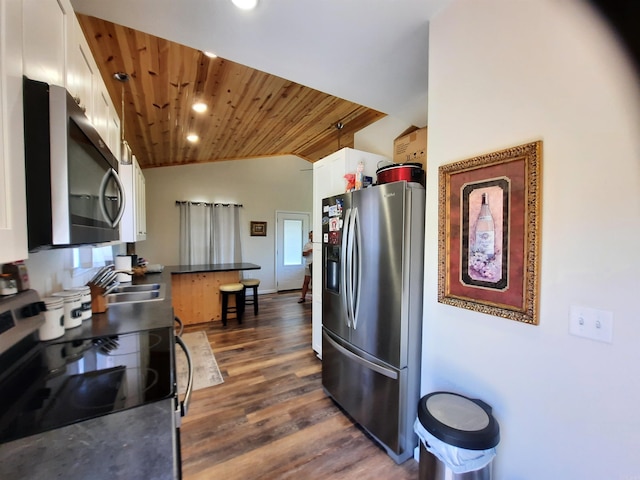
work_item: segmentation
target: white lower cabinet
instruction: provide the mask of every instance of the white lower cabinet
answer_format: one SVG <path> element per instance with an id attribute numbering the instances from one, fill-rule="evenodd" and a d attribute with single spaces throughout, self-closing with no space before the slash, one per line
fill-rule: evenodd
<path id="1" fill-rule="evenodd" d="M 0 264 L 28 258 L 27 238 L 24 151 L 22 90 L 23 54 L 22 0 L 0 0 L 0 246 Z"/>
<path id="2" fill-rule="evenodd" d="M 120 177 L 125 189 L 125 210 L 120 225 L 120 239 L 124 242 L 134 242 L 146 240 L 146 215 L 145 178 L 135 156 L 133 156 L 130 164 L 121 164 L 119 172 Z"/>

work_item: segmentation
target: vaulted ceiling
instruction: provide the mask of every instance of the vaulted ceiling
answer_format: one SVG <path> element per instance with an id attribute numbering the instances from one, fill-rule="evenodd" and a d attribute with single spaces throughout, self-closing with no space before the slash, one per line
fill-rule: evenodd
<path id="1" fill-rule="evenodd" d="M 260 0 L 255 11 L 240 11 L 228 0 L 72 0 L 106 81 L 118 70 L 131 75 L 125 87 L 125 132 L 144 167 L 285 154 L 294 154 L 313 161 L 344 146 L 352 146 L 353 133 L 387 115 L 403 124 L 398 135 L 409 125 L 421 127 L 427 124 L 428 56 L 429 20 L 451 0 Z M 204 115 L 195 115 L 190 109 L 193 99 L 205 95 L 211 104 Z M 120 102 L 122 84 L 107 82 L 114 104 Z M 182 140 L 191 128 L 202 137 L 199 143 L 191 145 Z M 220 56 L 215 61 L 203 56 L 202 51 L 212 51 Z"/>
<path id="2" fill-rule="evenodd" d="M 317 160 L 345 146 L 353 147 L 353 133 L 384 117 L 383 113 L 219 57 L 211 59 L 201 51 L 161 38 L 90 16 L 77 15 L 111 97 L 123 120 L 125 136 L 142 168 L 292 154 L 313 161 Z M 191 108 L 196 101 L 207 105 L 207 111 L 198 113 Z M 130 78 L 124 83 L 113 76 L 118 72 L 127 74 Z M 187 134 L 196 134 L 200 139 L 193 143 L 187 140 Z"/>

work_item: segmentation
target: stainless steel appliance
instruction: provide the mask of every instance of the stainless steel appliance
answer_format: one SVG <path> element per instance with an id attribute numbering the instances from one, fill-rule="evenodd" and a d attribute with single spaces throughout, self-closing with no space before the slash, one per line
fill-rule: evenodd
<path id="1" fill-rule="evenodd" d="M 187 413 L 192 387 L 192 370 L 189 352 L 180 338 L 175 336 L 172 326 L 105 336 L 88 336 L 71 339 L 64 337 L 47 342 L 39 342 L 37 328 L 43 323 L 43 309 L 38 294 L 31 289 L 0 301 L 0 409 L 0 451 L 5 443 L 106 415 L 110 415 L 152 403 L 161 404 L 167 399 L 172 399 L 172 409 L 167 409 L 165 414 L 171 417 L 175 429 L 173 449 L 178 470 L 180 463 L 180 418 Z M 185 351 L 190 371 L 186 394 L 183 401 L 179 399 L 176 385 L 175 346 L 177 342 Z"/>
<path id="2" fill-rule="evenodd" d="M 323 353 L 322 380 L 324 389 L 351 417 L 371 434 L 398 464 L 411 457 L 418 441 L 412 429 L 419 397 L 423 279 L 425 191 L 420 183 L 399 181 L 323 199 L 323 332 L 322 345 Z"/>
<path id="3" fill-rule="evenodd" d="M 28 243 L 30 251 L 42 247 L 100 243 L 119 239 L 118 225 L 124 211 L 124 189 L 117 173 L 118 161 L 72 96 L 62 87 L 31 80 L 25 77 L 23 84 L 25 150 L 27 205 Z"/>

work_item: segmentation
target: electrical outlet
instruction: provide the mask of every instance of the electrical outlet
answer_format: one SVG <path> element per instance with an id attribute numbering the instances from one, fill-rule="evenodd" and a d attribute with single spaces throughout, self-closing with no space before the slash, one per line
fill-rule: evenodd
<path id="1" fill-rule="evenodd" d="M 606 343 L 612 343 L 613 337 L 613 313 L 609 311 L 599 310 L 581 306 L 571 306 L 570 310 L 569 329 L 570 334 Z"/>

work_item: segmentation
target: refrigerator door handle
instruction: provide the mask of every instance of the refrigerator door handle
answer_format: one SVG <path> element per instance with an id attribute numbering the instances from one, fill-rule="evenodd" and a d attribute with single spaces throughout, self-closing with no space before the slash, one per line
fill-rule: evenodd
<path id="1" fill-rule="evenodd" d="M 362 244 L 359 212 L 356 206 L 352 215 L 352 267 L 351 272 L 352 276 L 351 289 L 351 306 L 353 329 L 357 329 L 357 324 L 360 301 L 361 277 L 361 258 L 362 254 L 361 249 Z"/>
<path id="2" fill-rule="evenodd" d="M 382 366 L 367 360 L 350 351 L 339 344 L 328 335 L 325 334 L 324 338 L 328 342 L 339 352 L 351 360 L 360 364 L 367 368 L 385 376 L 394 380 L 398 380 L 398 373 L 393 370 Z"/>
<path id="3" fill-rule="evenodd" d="M 357 214 L 357 208 L 352 208 L 347 222 L 348 225 L 346 234 L 347 238 L 346 253 L 346 283 L 345 287 L 346 293 L 346 303 L 347 315 L 349 319 L 349 327 L 353 326 L 355 329 L 354 300 L 354 268 L 355 264 L 354 260 L 355 248 L 355 222 Z"/>
<path id="4" fill-rule="evenodd" d="M 351 210 L 349 207 L 345 213 L 342 235 L 341 244 L 342 261 L 340 263 L 340 270 L 342 290 L 341 288 L 342 303 L 346 311 L 345 314 L 345 322 L 348 328 L 351 328 L 351 321 L 349 305 L 349 280 L 348 276 L 349 262 L 349 258 L 348 254 L 349 244 L 348 240 L 351 214 Z"/>

